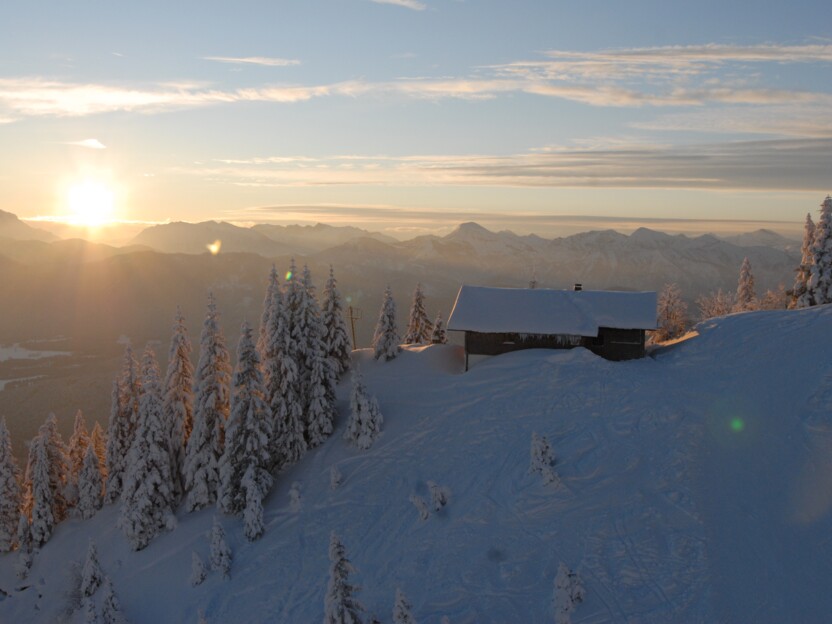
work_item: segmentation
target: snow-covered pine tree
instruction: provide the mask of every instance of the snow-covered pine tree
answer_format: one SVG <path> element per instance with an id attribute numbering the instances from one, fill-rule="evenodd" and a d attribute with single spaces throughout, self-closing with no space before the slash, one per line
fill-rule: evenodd
<path id="1" fill-rule="evenodd" d="M 431 338 L 431 344 L 447 344 L 447 337 L 445 325 L 440 312 L 438 313 L 434 322 Z"/>
<path id="2" fill-rule="evenodd" d="M 553 468 L 555 461 L 554 455 L 549 442 L 546 436 L 539 436 L 535 431 L 531 438 L 529 474 L 540 474 L 545 485 L 557 482 L 557 477 Z"/>
<path id="3" fill-rule="evenodd" d="M 428 519 L 430 515 L 430 511 L 428 506 L 425 500 L 420 496 L 415 494 L 411 494 L 409 499 L 416 508 L 419 513 L 420 519 L 424 521 Z"/>
<path id="4" fill-rule="evenodd" d="M 213 503 L 216 499 L 219 480 L 218 463 L 224 449 L 224 425 L 229 413 L 230 402 L 229 393 L 231 367 L 228 353 L 219 323 L 219 315 L 213 295 L 209 294 L 207 309 L 200 342 L 200 357 L 195 374 L 194 387 L 195 402 L 193 415 L 194 427 L 188 440 L 183 470 L 186 495 L 185 509 L 190 512 Z"/>
<path id="5" fill-rule="evenodd" d="M 369 395 L 364 384 L 360 369 L 357 365 L 353 367 L 352 378 L 352 388 L 350 402 L 351 413 L 344 436 L 345 440 L 363 450 L 369 449 L 382 430 L 383 418 L 380 412 L 376 398 Z"/>
<path id="6" fill-rule="evenodd" d="M 174 498 L 171 471 L 171 459 L 170 438 L 163 419 L 162 393 L 159 368 L 153 350 L 148 346 L 144 353 L 142 361 L 142 379 L 139 412 L 138 427 L 128 455 L 120 519 L 120 526 L 133 550 L 141 550 L 164 529 L 172 527 L 174 521 L 173 508 Z"/>
<path id="7" fill-rule="evenodd" d="M 232 553 L 225 539 L 225 533 L 218 517 L 215 516 L 212 527 L 210 551 L 210 561 L 212 570 L 217 571 L 221 574 L 224 579 L 228 579 L 230 571 L 232 559 Z"/>
<path id="8" fill-rule="evenodd" d="M 343 305 L 332 265 L 330 265 L 329 277 L 324 289 L 324 300 L 322 308 L 322 321 L 325 328 L 325 349 L 332 362 L 336 379 L 340 379 L 350 366 L 350 355 L 352 347 L 343 315 Z"/>
<path id="9" fill-rule="evenodd" d="M 266 399 L 273 418 L 273 429 L 271 453 L 273 467 L 280 467 L 290 465 L 296 462 L 305 454 L 307 447 L 304 435 L 303 400 L 299 394 L 300 380 L 296 354 L 297 348 L 290 330 L 290 312 L 288 306 L 289 296 L 283 297 L 278 289 L 274 293 L 272 307 L 269 320 L 265 368 L 266 392 Z M 287 288 L 296 288 L 297 283 L 290 278 L 287 282 Z"/>
<path id="10" fill-rule="evenodd" d="M 651 343 L 661 342 L 677 338 L 683 334 L 687 326 L 687 304 L 681 299 L 681 292 L 676 284 L 666 284 L 660 293 L 658 299 L 658 317 L 657 321 L 658 329 L 652 332 L 649 339 Z"/>
<path id="11" fill-rule="evenodd" d="M 735 311 L 739 312 L 755 310 L 758 306 L 754 284 L 754 279 L 749 259 L 745 257 L 741 266 L 736 296 Z"/>
<path id="12" fill-rule="evenodd" d="M 101 617 L 103 624 L 124 624 L 126 621 L 121 611 L 121 607 L 114 590 L 113 584 L 109 577 L 105 576 L 103 583 L 103 591 L 101 613 Z"/>
<path id="13" fill-rule="evenodd" d="M 430 342 L 433 329 L 432 325 L 427 315 L 424 304 L 424 295 L 422 289 L 421 284 L 417 283 L 413 296 L 408 325 L 404 340 L 404 344 L 420 344 Z"/>
<path id="14" fill-rule="evenodd" d="M 272 464 L 270 451 L 272 435 L 272 417 L 264 396 L 263 382 L 259 359 L 253 340 L 251 327 L 245 321 L 242 326 L 237 352 L 237 366 L 234 372 L 230 415 L 226 425 L 225 448 L 219 462 L 218 506 L 226 514 L 240 514 L 246 505 L 245 493 L 241 485 L 243 477 L 250 464 L 268 472 Z"/>
<path id="15" fill-rule="evenodd" d="M 73 432 L 69 440 L 68 447 L 69 475 L 68 481 L 76 485 L 82 468 L 87 448 L 91 442 L 82 411 L 78 409 L 75 416 Z"/>
<path id="16" fill-rule="evenodd" d="M 267 351 L 267 342 L 269 321 L 272 309 L 272 304 L 275 292 L 280 290 L 278 271 L 273 263 L 269 274 L 268 283 L 263 303 L 263 308 L 256 347 L 262 365 L 265 366 Z"/>
<path id="17" fill-rule="evenodd" d="M 393 612 L 393 624 L 416 624 L 416 620 L 412 613 L 412 606 L 401 589 L 397 588 L 396 591 Z"/>
<path id="18" fill-rule="evenodd" d="M 355 598 L 358 588 L 350 583 L 350 574 L 355 572 L 355 569 L 347 558 L 345 548 L 334 531 L 331 534 L 329 550 L 330 566 L 329 580 L 325 597 L 325 609 L 324 624 L 360 624 L 364 609 L 360 602 Z"/>
<path id="19" fill-rule="evenodd" d="M 258 539 L 264 533 L 263 512 L 262 500 L 271 488 L 273 482 L 270 473 L 258 467 L 254 464 L 249 464 L 243 477 L 241 485 L 245 493 L 246 503 L 243 513 L 244 535 L 250 542 Z"/>
<path id="20" fill-rule="evenodd" d="M 138 400 L 140 392 L 140 382 L 137 363 L 133 354 L 132 347 L 128 344 L 125 351 L 121 375 L 114 381 L 107 439 L 106 465 L 107 481 L 105 498 L 107 502 L 112 503 L 119 499 L 123 490 L 127 456 L 137 428 L 138 412 Z"/>
<path id="21" fill-rule="evenodd" d="M 169 433 L 172 456 L 171 474 L 174 491 L 174 500 L 176 504 L 180 501 L 184 490 L 184 484 L 182 476 L 186 444 L 193 427 L 193 366 L 190 359 L 192 348 L 181 310 L 177 307 L 172 337 L 170 342 L 168 364 L 165 378 L 163 398 L 163 420 L 165 428 Z"/>
<path id="22" fill-rule="evenodd" d="M 78 480 L 78 494 L 77 511 L 83 519 L 90 519 L 101 508 L 103 500 L 103 485 L 99 459 L 91 443 L 87 448 L 84 458 L 84 462 Z"/>
<path id="23" fill-rule="evenodd" d="M 82 596 L 88 598 L 94 595 L 103 582 L 103 575 L 98 558 L 96 546 L 90 538 L 86 558 L 81 573 L 81 583 L 80 587 Z"/>
<path id="24" fill-rule="evenodd" d="M 811 264 L 813 259 L 811 250 L 814 239 L 814 234 L 815 226 L 810 213 L 807 213 L 804 229 L 804 233 L 801 251 L 801 262 L 796 271 L 795 280 L 791 295 L 790 309 L 796 309 L 808 307 L 811 305 L 810 297 L 808 293 L 807 285 L 811 274 Z"/>
<path id="25" fill-rule="evenodd" d="M 27 577 L 32 564 L 32 560 L 33 542 L 30 523 L 26 514 L 21 513 L 19 517 L 16 534 L 16 540 L 18 552 L 18 560 L 15 565 L 15 571 L 18 578 L 23 579 Z"/>
<path id="26" fill-rule="evenodd" d="M 0 418 L 0 553 L 11 551 L 16 542 L 16 533 L 20 514 L 21 502 L 20 472 L 12 450 L 11 439 L 4 418 Z"/>
<path id="27" fill-rule="evenodd" d="M 303 335 L 296 335 L 296 341 L 301 346 L 300 357 L 303 361 L 302 370 L 304 374 L 302 378 L 301 396 L 304 397 L 305 429 L 305 439 L 309 448 L 317 447 L 332 434 L 335 417 L 335 393 L 336 377 L 332 362 L 327 354 L 325 340 L 326 328 L 323 323 L 309 269 L 304 265 L 303 274 L 303 289 L 301 323 L 297 327 L 305 327 Z"/>
<path id="28" fill-rule="evenodd" d="M 374 358 L 388 361 L 395 358 L 401 350 L 399 336 L 396 323 L 396 308 L 392 293 L 390 286 L 386 286 L 383 300 L 374 334 L 373 342 Z"/>
<path id="29" fill-rule="evenodd" d="M 207 576 L 207 572 L 206 567 L 202 559 L 198 553 L 194 551 L 192 554 L 192 561 L 191 574 L 189 578 L 189 582 L 192 587 L 195 587 L 203 583 Z"/>
<path id="30" fill-rule="evenodd" d="M 120 498 L 123 487 L 124 473 L 127 454 L 132 437 L 130 430 L 130 422 L 124 418 L 124 412 L 118 378 L 113 380 L 111 398 L 111 407 L 109 419 L 105 461 L 107 477 L 105 496 L 105 502 L 112 503 Z"/>
<path id="31" fill-rule="evenodd" d="M 30 448 L 31 452 L 30 474 L 32 491 L 31 496 L 31 523 L 30 527 L 33 545 L 40 547 L 47 542 L 57 521 L 54 514 L 55 502 L 55 496 L 50 479 L 50 466 L 47 435 L 40 433 L 33 441 Z"/>
<path id="32" fill-rule="evenodd" d="M 96 422 L 90 435 L 90 442 L 98 458 L 99 463 L 103 478 L 106 479 L 107 474 L 106 469 L 106 451 L 107 439 L 106 434 L 98 422 Z"/>
<path id="33" fill-rule="evenodd" d="M 584 600 L 584 590 L 576 573 L 572 571 L 565 565 L 561 562 L 554 583 L 555 624 L 571 624 L 571 615 L 575 608 Z"/>
<path id="34" fill-rule="evenodd" d="M 427 484 L 430 492 L 433 509 L 437 512 L 447 505 L 450 499 L 450 489 L 446 487 L 438 485 L 438 484 L 432 481 L 428 481 Z"/>
<path id="35" fill-rule="evenodd" d="M 820 217 L 815 227 L 811 253 L 812 258 L 809 279 L 807 283 L 807 291 L 812 305 L 820 305 L 832 302 L 832 197 L 827 196 L 821 206 Z"/>
<path id="36" fill-rule="evenodd" d="M 46 454 L 52 503 L 52 514 L 55 523 L 61 522 L 67 516 L 68 506 L 65 494 L 67 485 L 69 469 L 66 447 L 58 430 L 57 419 L 54 413 L 50 413 L 43 425 L 39 428 L 38 437 L 43 439 Z"/>

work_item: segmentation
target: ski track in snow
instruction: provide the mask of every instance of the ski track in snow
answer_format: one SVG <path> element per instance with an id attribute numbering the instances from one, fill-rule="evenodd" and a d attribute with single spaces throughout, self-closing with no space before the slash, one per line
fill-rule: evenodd
<path id="1" fill-rule="evenodd" d="M 321 622 L 327 577 L 329 532 L 336 529 L 357 572 L 351 577 L 368 612 L 388 619 L 397 586 L 406 591 L 418 621 L 432 623 L 447 615 L 452 623 L 552 622 L 552 584 L 560 562 L 579 572 L 587 595 L 572 616 L 574 624 L 613 622 L 823 622 L 832 608 L 832 594 L 825 589 L 832 572 L 832 426 L 829 413 L 832 406 L 832 306 L 815 310 L 735 315 L 701 324 L 696 335 L 635 362 L 609 363 L 584 350 L 516 352 L 481 362 L 464 374 L 451 372 L 457 347 L 410 349 L 388 364 L 371 361 L 367 352 L 357 352 L 369 391 L 377 395 L 385 421 L 384 432 L 368 452 L 359 452 L 342 441 L 349 383 L 339 387 L 341 417 L 334 437 L 279 476 L 265 506 L 265 537 L 246 543 L 238 519 L 221 518 L 234 558 L 229 582 L 212 573 L 197 589 L 187 584 L 193 550 L 207 561 L 213 509 L 179 516 L 179 528 L 133 554 L 115 525 L 118 509 L 108 506 L 92 521 L 66 521 L 37 558 L 25 591 L 13 576 L 14 554 L 0 559 L 0 622 L 52 622 L 58 620 L 67 588 L 66 561 L 82 559 L 91 535 L 131 623 L 193 622 L 202 608 L 208 622 Z M 544 485 L 539 475 L 528 474 L 531 433 L 547 436 L 556 457 L 557 485 Z M 423 522 L 409 498 L 414 494 L 429 500 L 428 480 L 450 489 L 450 503 Z M 301 483 L 302 505 L 293 512 L 288 491 L 295 480 Z M 330 469 L 336 464 L 344 479 L 338 489 L 330 490 Z"/>

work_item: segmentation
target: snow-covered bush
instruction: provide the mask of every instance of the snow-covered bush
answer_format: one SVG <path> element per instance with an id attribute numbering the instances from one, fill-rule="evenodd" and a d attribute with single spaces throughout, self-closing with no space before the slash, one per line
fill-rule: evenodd
<path id="1" fill-rule="evenodd" d="M 430 514 L 429 508 L 425 500 L 421 496 L 414 494 L 412 494 L 409 499 L 417 509 L 419 513 L 420 519 L 424 521 L 428 519 Z"/>
<path id="2" fill-rule="evenodd" d="M 343 478 L 342 474 L 336 465 L 333 465 L 330 470 L 330 488 L 333 490 L 337 489 L 343 482 Z"/>
<path id="3" fill-rule="evenodd" d="M 447 505 L 450 499 L 450 492 L 449 488 L 441 486 L 432 481 L 427 482 L 431 497 L 431 501 L 434 511 L 440 511 L 443 507 Z"/>
<path id="4" fill-rule="evenodd" d="M 558 479 L 553 467 L 555 460 L 553 452 L 546 436 L 539 436 L 536 432 L 532 434 L 531 441 L 529 474 L 540 474 L 543 480 L 544 484 L 556 483 Z"/>
<path id="5" fill-rule="evenodd" d="M 205 565 L 202 559 L 198 553 L 194 552 L 192 554 L 192 560 L 191 573 L 189 578 L 189 582 L 191 586 L 195 587 L 201 584 L 206 579 L 207 573 Z"/>
<path id="6" fill-rule="evenodd" d="M 293 482 L 289 491 L 290 503 L 290 510 L 294 513 L 299 512 L 301 507 L 301 485 L 298 481 Z"/>
<path id="7" fill-rule="evenodd" d="M 680 290 L 676 284 L 666 284 L 659 294 L 658 301 L 658 313 L 657 324 L 658 328 L 650 333 L 649 338 L 650 343 L 656 343 L 674 339 L 682 335 L 687 327 L 687 305 L 682 299 Z"/>
<path id="8" fill-rule="evenodd" d="M 416 624 L 416 620 L 412 613 L 412 606 L 403 592 L 397 587 L 395 598 L 393 612 L 393 624 Z"/>
<path id="9" fill-rule="evenodd" d="M 571 615 L 575 608 L 584 600 L 584 591 L 579 578 L 576 573 L 572 571 L 565 565 L 561 562 L 554 583 L 555 624 L 571 624 Z"/>
<path id="10" fill-rule="evenodd" d="M 438 313 L 434 322 L 431 338 L 431 344 L 447 344 L 447 337 L 445 324 L 440 313 Z"/>

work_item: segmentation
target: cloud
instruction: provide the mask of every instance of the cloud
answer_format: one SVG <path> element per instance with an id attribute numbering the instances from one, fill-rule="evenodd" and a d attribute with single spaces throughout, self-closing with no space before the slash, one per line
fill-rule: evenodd
<path id="1" fill-rule="evenodd" d="M 78 141 L 70 142 L 65 142 L 66 145 L 82 147 L 90 149 L 106 149 L 106 146 L 96 139 L 87 139 Z"/>
<path id="2" fill-rule="evenodd" d="M 233 57 L 211 56 L 202 58 L 205 60 L 230 64 L 247 64 L 271 67 L 277 67 L 296 66 L 301 64 L 299 60 L 293 59 L 262 57 Z"/>
<path id="3" fill-rule="evenodd" d="M 395 5 L 407 8 L 412 10 L 421 11 L 426 9 L 427 7 L 425 4 L 417 0 L 370 0 L 373 2 L 379 4 L 386 4 Z"/>
<path id="4" fill-rule="evenodd" d="M 445 186 L 471 187 L 558 188 L 609 188 L 809 191 L 826 192 L 828 185 L 828 164 L 832 159 L 832 138 L 807 138 L 683 145 L 646 144 L 624 141 L 573 146 L 555 146 L 507 156 L 470 154 L 393 156 L 379 155 L 346 155 L 316 158 L 307 156 L 226 160 L 178 171 L 217 182 L 247 187 L 273 188 L 347 186 L 367 186 L 403 188 Z"/>

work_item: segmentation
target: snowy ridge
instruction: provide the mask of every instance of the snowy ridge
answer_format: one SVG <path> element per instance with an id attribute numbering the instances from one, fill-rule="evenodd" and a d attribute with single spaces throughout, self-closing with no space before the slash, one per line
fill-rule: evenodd
<path id="1" fill-rule="evenodd" d="M 195 621 L 201 609 L 207 622 L 321 622 L 324 609 L 330 532 L 337 531 L 357 572 L 351 580 L 362 587 L 357 598 L 383 621 L 389 621 L 397 587 L 406 595 L 419 622 L 549 622 L 553 621 L 552 586 L 561 562 L 580 574 L 585 598 L 572 615 L 574 622 L 821 622 L 832 609 L 832 597 L 826 589 L 832 568 L 829 475 L 832 470 L 832 419 L 829 415 L 832 306 L 804 310 L 737 314 L 701 324 L 689 338 L 640 360 L 612 364 L 584 350 L 518 352 L 492 358 L 461 374 L 461 356 L 456 346 L 408 347 L 390 363 L 374 361 L 369 350 L 357 352 L 369 391 L 377 396 L 384 415 L 384 431 L 369 451 L 358 451 L 343 442 L 348 384 L 339 386 L 339 418 L 334 436 L 279 477 L 265 505 L 265 535 L 257 542 L 247 543 L 237 518 L 220 517 L 233 555 L 229 581 L 214 572 L 196 589 L 187 584 L 194 550 L 207 562 L 214 509 L 178 515 L 179 526 L 135 554 L 114 525 L 118 510 L 110 505 L 89 521 L 72 520 L 59 524 L 23 584 L 13 576 L 14 555 L 0 557 L 0 622 L 53 622 L 59 620 L 68 584 L 67 560 L 83 561 L 89 537 L 95 539 L 103 572 L 111 577 L 127 618 L 138 624 Z M 529 442 L 533 432 L 549 438 L 560 486 L 544 485 L 538 475 L 529 474 Z M 414 494 L 430 501 L 429 480 L 449 490 L 449 504 L 422 521 L 409 498 Z M 341 486 L 330 489 L 332 466 L 342 474 Z M 296 481 L 301 484 L 294 502 L 288 493 Z"/>

